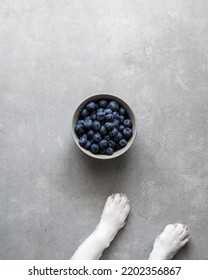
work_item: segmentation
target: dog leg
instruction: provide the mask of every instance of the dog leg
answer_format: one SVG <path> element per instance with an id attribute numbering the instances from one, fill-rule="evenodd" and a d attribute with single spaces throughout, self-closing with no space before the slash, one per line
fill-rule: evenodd
<path id="1" fill-rule="evenodd" d="M 129 201 L 125 195 L 121 194 L 115 194 L 109 196 L 104 207 L 100 221 L 94 232 L 81 244 L 74 254 L 71 259 L 82 260 L 95 260 L 100 258 L 102 254 L 104 249 L 108 247 L 116 235 L 119 230 L 125 225 L 125 221 L 129 213 L 130 209 Z"/>
<path id="2" fill-rule="evenodd" d="M 180 224 L 171 224 L 166 226 L 164 230 L 155 240 L 154 244 L 153 249 L 149 257 L 150 260 L 167 260 L 172 259 L 175 254 L 189 241 L 190 237 L 189 231 L 187 226 Z"/>

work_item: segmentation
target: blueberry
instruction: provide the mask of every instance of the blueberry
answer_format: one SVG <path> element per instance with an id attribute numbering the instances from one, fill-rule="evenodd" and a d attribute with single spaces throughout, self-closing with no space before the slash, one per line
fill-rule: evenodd
<path id="1" fill-rule="evenodd" d="M 105 126 L 108 131 L 113 129 L 114 128 L 114 124 L 111 122 L 107 122 L 106 121 Z"/>
<path id="2" fill-rule="evenodd" d="M 91 147 L 91 143 L 92 145 L 91 141 L 87 141 L 87 142 L 84 147 L 86 147 L 84 148 L 89 150 Z"/>
<path id="3" fill-rule="evenodd" d="M 120 107 L 118 111 L 120 115 L 125 115 L 126 111 L 125 110 L 123 107 Z"/>
<path id="4" fill-rule="evenodd" d="M 119 105 L 118 102 L 114 101 L 110 101 L 112 102 L 109 102 L 108 107 L 113 111 L 117 111 L 119 109 Z"/>
<path id="5" fill-rule="evenodd" d="M 123 131 L 125 127 L 122 125 L 119 126 L 119 131 L 122 132 Z"/>
<path id="6" fill-rule="evenodd" d="M 89 117 L 91 116 L 86 116 L 84 119 L 84 121 L 92 119 Z"/>
<path id="7" fill-rule="evenodd" d="M 119 146 L 122 148 L 126 146 L 127 145 L 127 141 L 126 140 L 122 138 L 119 142 Z"/>
<path id="8" fill-rule="evenodd" d="M 105 114 L 112 114 L 113 113 L 111 109 L 108 108 L 104 110 Z"/>
<path id="9" fill-rule="evenodd" d="M 97 111 L 97 120 L 100 121 L 104 120 L 105 118 L 105 113 L 103 111 L 99 111 L 98 113 Z"/>
<path id="10" fill-rule="evenodd" d="M 97 134 L 96 132 L 93 136 L 93 141 L 97 143 L 102 139 L 102 135 L 101 134 L 97 132 Z"/>
<path id="11" fill-rule="evenodd" d="M 99 112 L 104 112 L 104 109 L 102 108 L 98 108 L 97 110 L 97 114 Z"/>
<path id="12" fill-rule="evenodd" d="M 123 136 L 121 132 L 117 132 L 119 133 L 114 137 L 114 141 L 119 142 L 122 138 Z"/>
<path id="13" fill-rule="evenodd" d="M 115 111 L 113 112 L 114 118 L 118 119 L 119 117 L 119 116 L 118 112 Z"/>
<path id="14" fill-rule="evenodd" d="M 119 119 L 119 123 L 122 124 L 123 124 L 124 118 L 124 116 L 120 115 L 118 121 Z"/>
<path id="15" fill-rule="evenodd" d="M 105 154 L 106 152 L 106 150 L 104 149 L 99 149 L 99 153 L 101 154 Z"/>
<path id="16" fill-rule="evenodd" d="M 85 133 L 80 136 L 83 137 L 87 139 L 87 134 Z"/>
<path id="17" fill-rule="evenodd" d="M 110 122 L 114 120 L 114 118 L 113 114 L 106 114 L 105 116 L 105 120 Z"/>
<path id="18" fill-rule="evenodd" d="M 106 149 L 106 155 L 112 155 L 114 152 L 113 148 L 110 148 L 110 147 Z"/>
<path id="19" fill-rule="evenodd" d="M 101 120 L 103 121 L 100 121 L 101 126 L 104 125 L 105 125 L 105 120 Z"/>
<path id="20" fill-rule="evenodd" d="M 107 131 L 105 125 L 102 125 L 100 129 L 100 132 L 103 136 L 107 134 Z"/>
<path id="21" fill-rule="evenodd" d="M 77 120 L 79 121 L 76 123 L 81 124 L 83 125 L 84 124 L 84 120 L 80 119 L 81 120 Z"/>
<path id="22" fill-rule="evenodd" d="M 85 117 L 89 115 L 89 113 L 87 109 L 85 108 L 81 111 L 80 115 L 83 117 Z"/>
<path id="23" fill-rule="evenodd" d="M 118 133 L 118 129 L 114 127 L 109 133 L 110 137 L 115 137 Z"/>
<path id="24" fill-rule="evenodd" d="M 109 141 L 111 139 L 109 135 L 105 135 L 104 138 L 105 140 Z"/>
<path id="25" fill-rule="evenodd" d="M 92 153 L 97 154 L 99 151 L 99 146 L 96 144 L 92 144 L 90 149 Z"/>
<path id="26" fill-rule="evenodd" d="M 100 141 L 99 144 L 98 144 L 101 149 L 103 149 L 107 148 L 108 144 L 107 140 L 104 140 L 104 139 Z"/>
<path id="27" fill-rule="evenodd" d="M 121 149 L 121 148 L 117 142 L 116 145 L 114 149 L 116 151 L 120 149 Z"/>
<path id="28" fill-rule="evenodd" d="M 98 110 L 100 107 L 97 102 L 96 105 L 95 110 Z"/>
<path id="29" fill-rule="evenodd" d="M 83 136 L 79 139 L 79 143 L 81 146 L 85 146 L 87 143 L 87 138 L 84 136 Z"/>
<path id="30" fill-rule="evenodd" d="M 123 124 L 125 127 L 129 127 L 129 129 L 132 125 L 132 123 L 130 119 L 125 119 L 123 123 Z"/>
<path id="31" fill-rule="evenodd" d="M 100 130 L 100 126 L 101 128 L 100 122 L 95 120 L 92 125 L 92 128 L 96 131 Z"/>
<path id="32" fill-rule="evenodd" d="M 114 149 L 116 145 L 116 144 L 113 140 L 109 140 L 108 143 L 108 145 L 109 147 Z"/>
<path id="33" fill-rule="evenodd" d="M 92 123 L 93 123 L 91 119 L 88 119 L 84 121 L 84 126 L 86 129 L 90 129 L 92 127 Z"/>
<path id="34" fill-rule="evenodd" d="M 123 134 L 126 139 L 131 137 L 132 135 L 132 129 L 128 127 L 127 127 L 123 130 Z"/>
<path id="35" fill-rule="evenodd" d="M 95 121 L 97 117 L 96 113 L 95 112 L 91 114 L 90 117 L 92 121 Z"/>
<path id="36" fill-rule="evenodd" d="M 116 119 L 115 120 L 114 118 L 113 123 L 116 128 L 119 128 L 119 121 Z"/>
<path id="37" fill-rule="evenodd" d="M 94 133 L 94 131 L 93 130 L 89 130 L 87 133 L 87 137 L 90 139 L 93 137 Z"/>
<path id="38" fill-rule="evenodd" d="M 81 124 L 79 123 L 75 125 L 75 130 L 76 134 L 81 135 L 84 131 L 84 126 Z"/>
<path id="39" fill-rule="evenodd" d="M 96 107 L 96 104 L 93 102 L 89 102 L 86 107 L 86 108 L 89 112 L 93 111 Z"/>
<path id="40" fill-rule="evenodd" d="M 106 100 L 99 100 L 98 104 L 101 108 L 105 108 L 107 105 L 108 104 Z"/>

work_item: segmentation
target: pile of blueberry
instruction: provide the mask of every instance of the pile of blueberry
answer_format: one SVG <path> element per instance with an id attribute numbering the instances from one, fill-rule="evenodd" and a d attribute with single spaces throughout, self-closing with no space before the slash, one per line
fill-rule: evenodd
<path id="1" fill-rule="evenodd" d="M 132 121 L 130 120 L 126 111 L 119 103 L 114 100 L 108 100 L 102 99 L 95 102 L 90 102 L 84 107 L 80 113 L 79 118 L 75 126 L 75 132 L 79 139 L 79 144 L 86 149 L 91 151 L 94 154 L 99 154 L 112 155 L 116 151 L 125 147 L 128 141 L 132 135 Z"/>

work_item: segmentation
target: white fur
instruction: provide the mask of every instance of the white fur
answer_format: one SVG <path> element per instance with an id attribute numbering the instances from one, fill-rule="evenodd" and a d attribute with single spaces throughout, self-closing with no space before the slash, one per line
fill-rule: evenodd
<path id="1" fill-rule="evenodd" d="M 100 221 L 98 225 L 94 231 L 79 247 L 74 254 L 71 259 L 76 260 L 96 260 L 100 258 L 105 248 L 109 247 L 111 242 L 114 238 L 119 230 L 125 225 L 125 221 L 128 215 L 130 210 L 130 206 L 127 197 L 123 194 L 113 194 L 109 196 L 104 207 Z M 149 259 L 170 259 L 188 242 L 189 238 L 189 232 L 187 227 L 178 223 L 173 225 L 168 225 L 165 229 L 161 235 L 156 238 L 154 245 L 153 250 L 150 255 Z"/>
<path id="2" fill-rule="evenodd" d="M 190 237 L 188 227 L 184 225 L 180 224 L 171 224 L 166 226 L 163 232 L 156 238 L 154 243 L 153 250 L 150 255 L 149 259 L 152 260 L 165 260 L 172 259 L 175 254 L 189 241 Z"/>

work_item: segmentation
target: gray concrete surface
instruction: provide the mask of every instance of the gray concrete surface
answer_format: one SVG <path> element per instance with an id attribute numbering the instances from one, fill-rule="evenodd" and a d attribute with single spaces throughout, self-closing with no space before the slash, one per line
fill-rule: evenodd
<path id="1" fill-rule="evenodd" d="M 125 229 L 120 232 L 110 248 L 104 252 L 102 259 L 146 259 L 150 253 L 154 239 L 163 229 L 167 223 L 181 222 L 189 224 L 192 238 L 190 243 L 177 255 L 175 259 L 208 259 L 208 91 L 208 19 L 208 0 L 147 1 L 135 0 L 126 1 L 59 0 L 1 0 L 0 5 L 0 153 L 1 160 L 0 209 L 0 259 L 69 259 L 77 247 L 94 228 L 98 221 L 106 198 L 113 192 L 125 192 L 129 198 L 131 205 L 131 212 Z M 80 101 L 89 95 L 98 92 L 107 92 L 116 94 L 128 101 L 138 118 L 138 136 L 133 146 L 127 154 L 113 161 L 101 162 L 91 159 L 84 155 L 75 147 L 70 132 L 70 124 L 73 112 Z"/>

